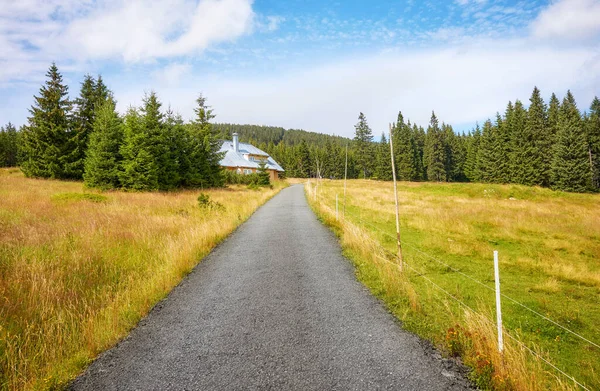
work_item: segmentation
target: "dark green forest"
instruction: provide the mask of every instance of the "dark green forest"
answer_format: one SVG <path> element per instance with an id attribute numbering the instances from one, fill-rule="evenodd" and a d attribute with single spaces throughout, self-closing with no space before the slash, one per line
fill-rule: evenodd
<path id="1" fill-rule="evenodd" d="M 548 104 L 544 102 L 538 89 L 534 88 L 527 109 L 521 101 L 509 102 L 502 114 L 498 113 L 493 121 L 489 119 L 466 134 L 457 134 L 450 125 L 440 122 L 433 111 L 427 128 L 411 123 L 400 112 L 392 126 L 394 154 L 398 180 L 409 181 L 510 183 L 548 187 L 559 190 L 578 192 L 598 191 L 600 187 L 600 101 L 596 96 L 588 111 L 580 112 L 570 90 L 561 102 L 554 93 Z M 271 154 L 286 170 L 286 175 L 293 177 L 316 176 L 318 162 L 322 178 L 343 178 L 346 150 L 348 146 L 348 178 L 392 179 L 389 139 L 385 133 L 376 139 L 364 114 L 360 113 L 355 129 L 355 137 L 351 139 L 298 130 L 287 130 L 277 127 L 249 125 L 214 124 L 221 137 L 230 137 L 231 133 L 237 132 L 243 141 L 251 143 Z"/>
<path id="2" fill-rule="evenodd" d="M 54 63 L 46 73 L 47 79 L 35 97 L 27 123 L 17 132 L 10 123 L 0 131 L 0 166 L 19 166 L 26 176 L 40 178 L 83 180 L 87 186 L 105 189 L 120 188 L 136 190 L 167 190 L 182 187 L 216 187 L 224 185 L 219 163 L 221 156 L 218 152 L 221 144 L 214 133 L 210 122 L 213 117 L 212 111 L 206 104 L 206 99 L 200 95 L 196 102 L 195 119 L 185 124 L 180 116 L 169 110 L 164 111 L 156 94 L 152 92 L 144 97 L 142 107 L 136 108 L 132 107 L 122 116 L 117 113 L 115 100 L 112 93 L 100 77 L 85 76 L 78 97 L 73 100 L 69 99 L 68 88 Z"/>
<path id="3" fill-rule="evenodd" d="M 61 75 L 53 63 L 31 109 L 28 123 L 18 130 L 10 123 L 0 129 L 0 166 L 19 166 L 27 176 L 34 177 L 81 180 L 91 187 L 145 190 L 166 190 L 179 187 L 207 187 L 223 185 L 224 177 L 218 164 L 220 140 L 229 138 L 236 131 L 242 142 L 248 142 L 269 153 L 285 170 L 288 177 L 315 177 L 319 166 L 323 178 L 344 178 L 346 156 L 348 163 L 348 178 L 368 178 L 391 181 L 391 153 L 387 134 L 374 135 L 364 114 L 359 114 L 353 139 L 282 127 L 212 123 L 214 116 L 204 97 L 197 98 L 196 119 L 187 123 L 170 110 L 164 111 L 156 93 L 146 95 L 141 108 L 131 108 L 123 115 L 117 114 L 114 96 L 101 79 L 85 76 L 77 98 L 71 101 Z M 406 120 L 400 112 L 392 126 L 393 148 L 398 180 L 409 181 L 513 183 L 576 192 L 598 191 L 600 187 L 600 101 L 596 96 L 588 110 L 581 111 L 569 90 L 561 102 L 555 94 L 545 103 L 538 88 L 534 88 L 527 107 L 519 100 L 509 102 L 503 111 L 465 134 L 457 134 L 450 125 L 440 122 L 433 111 L 427 128 Z"/>

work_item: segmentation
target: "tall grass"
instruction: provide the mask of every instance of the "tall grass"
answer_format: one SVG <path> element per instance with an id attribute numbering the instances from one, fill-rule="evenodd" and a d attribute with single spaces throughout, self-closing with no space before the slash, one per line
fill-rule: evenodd
<path id="1" fill-rule="evenodd" d="M 161 299 L 216 245 L 285 184 L 277 183 L 274 189 L 251 190 L 241 187 L 202 191 L 224 208 L 199 208 L 197 199 L 199 191 L 185 191 L 170 193 L 127 193 L 121 192 L 99 193 L 88 191 L 79 183 L 26 179 L 16 170 L 0 170 L 0 388 L 11 390 L 32 390 L 60 388 L 76 375 L 100 352 L 110 347 L 121 338 Z"/>
<path id="2" fill-rule="evenodd" d="M 503 301 L 504 325 L 511 338 L 505 338 L 505 353 L 498 354 L 495 328 L 494 293 L 453 270 L 458 270 L 493 288 L 493 249 L 500 250 L 502 292 L 597 343 L 600 338 L 600 212 L 598 195 L 566 194 L 545 189 L 503 185 L 400 183 L 399 191 L 404 258 L 409 266 L 403 273 L 392 263 L 396 249 L 393 189 L 390 182 L 348 181 L 345 219 L 335 220 L 335 195 L 339 196 L 341 217 L 343 209 L 343 181 L 320 181 L 318 201 L 309 195 L 310 204 L 340 236 L 346 252 L 356 265 L 359 278 L 378 296 L 382 298 L 407 329 L 433 341 L 450 355 L 460 355 L 473 369 L 472 378 L 483 389 L 511 390 L 577 389 L 571 381 L 556 372 L 521 347 L 517 341 L 521 341 L 545 358 L 593 389 L 600 388 L 600 352 L 594 347 L 508 300 Z M 476 311 L 465 308 L 438 288 L 443 289 Z"/>

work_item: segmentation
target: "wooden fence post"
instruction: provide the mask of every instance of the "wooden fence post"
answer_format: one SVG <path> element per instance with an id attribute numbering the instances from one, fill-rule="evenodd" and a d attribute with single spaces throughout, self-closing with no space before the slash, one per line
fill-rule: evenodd
<path id="1" fill-rule="evenodd" d="M 392 169 L 394 188 L 394 192 L 396 212 L 395 214 L 396 218 L 397 247 L 399 264 L 400 271 L 404 270 L 403 269 L 403 257 L 402 252 L 400 231 L 399 214 L 399 209 L 397 188 L 395 166 L 394 151 L 393 147 L 392 132 L 392 126 L 393 125 L 389 124 L 389 133 L 390 143 L 391 159 Z"/>

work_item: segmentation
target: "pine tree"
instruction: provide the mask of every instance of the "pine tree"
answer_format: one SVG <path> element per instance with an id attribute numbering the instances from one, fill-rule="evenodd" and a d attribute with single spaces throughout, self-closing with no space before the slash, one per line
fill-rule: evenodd
<path id="1" fill-rule="evenodd" d="M 303 140 L 297 148 L 296 159 L 297 168 L 296 172 L 299 178 L 308 178 L 310 174 L 311 161 L 308 146 L 305 140 Z"/>
<path id="2" fill-rule="evenodd" d="M 146 138 L 145 144 L 145 148 L 148 152 L 155 160 L 155 164 L 157 168 L 159 190 L 168 190 L 177 187 L 180 183 L 178 163 L 176 157 L 172 155 L 172 147 L 170 144 L 170 134 L 165 122 L 165 116 L 161 111 L 162 106 L 155 92 L 152 92 L 144 98 L 144 104 L 141 109 L 142 121 Z"/>
<path id="3" fill-rule="evenodd" d="M 416 180 L 427 180 L 427 172 L 426 172 L 424 156 L 425 140 L 426 135 L 424 129 L 414 124 L 412 130 L 412 135 L 415 142 L 416 154 L 416 161 L 417 175 Z"/>
<path id="4" fill-rule="evenodd" d="M 478 150 L 477 163 L 478 180 L 483 182 L 492 183 L 501 181 L 501 174 L 497 167 L 499 156 L 497 148 L 498 144 L 498 128 L 488 119 L 484 124 L 482 131 Z"/>
<path id="5" fill-rule="evenodd" d="M 70 149 L 69 136 L 71 128 L 71 115 L 72 105 L 68 98 L 68 88 L 63 82 L 63 78 L 53 62 L 46 75 L 48 79 L 39 91 L 39 96 L 34 96 L 35 102 L 30 111 L 31 117 L 28 118 L 28 125 L 24 130 L 22 137 L 22 150 L 24 157 L 21 167 L 26 176 L 31 177 L 56 178 L 69 178 L 69 171 L 65 167 L 69 163 Z"/>
<path id="6" fill-rule="evenodd" d="M 560 102 L 554 93 L 551 96 L 548 107 L 547 118 L 547 126 L 549 130 L 550 137 L 552 138 L 556 135 L 558 131 L 558 127 L 560 107 Z"/>
<path id="7" fill-rule="evenodd" d="M 111 97 L 97 108 L 92 132 L 89 139 L 89 145 L 85 159 L 83 179 L 87 186 L 108 189 L 121 187 L 119 181 L 122 158 L 120 150 L 123 143 L 124 134 L 123 123 L 116 110 L 115 103 Z"/>
<path id="8" fill-rule="evenodd" d="M 398 180 L 409 181 L 419 180 L 420 176 L 418 170 L 418 166 L 417 162 L 418 156 L 412 130 L 409 123 L 405 125 L 401 111 L 399 112 L 396 124 L 393 129 L 393 141 L 395 160 L 396 172 Z"/>
<path id="9" fill-rule="evenodd" d="M 373 154 L 372 146 L 373 138 L 372 132 L 362 111 L 359 115 L 358 122 L 355 126 L 355 135 L 354 140 L 358 169 L 361 171 L 363 179 L 369 177 L 372 168 Z"/>
<path id="10" fill-rule="evenodd" d="M 534 160 L 541 162 L 539 172 L 534 170 L 534 175 L 539 175 L 538 179 L 532 182 L 535 184 L 548 187 L 550 184 L 550 178 L 552 154 L 555 133 L 549 128 L 548 110 L 536 86 L 533 92 L 530 106 L 528 110 L 527 122 L 528 132 L 533 135 L 535 141 L 536 149 L 540 156 Z"/>
<path id="11" fill-rule="evenodd" d="M 452 182 L 459 181 L 465 181 L 466 179 L 464 172 L 464 168 L 466 161 L 466 147 L 462 136 L 457 135 L 454 131 L 451 125 L 444 125 L 442 126 L 444 137 L 444 142 L 446 153 L 446 172 L 447 180 Z"/>
<path id="12" fill-rule="evenodd" d="M 73 116 L 73 125 L 72 130 L 69 135 L 70 153 L 66 167 L 69 177 L 76 179 L 81 179 L 84 171 L 84 162 L 88 144 L 89 137 L 92 131 L 94 121 L 97 98 L 95 87 L 96 87 L 96 82 L 91 75 L 86 75 L 81 85 L 80 96 L 73 102 L 76 104 Z"/>
<path id="13" fill-rule="evenodd" d="M 571 92 L 569 91 L 563 101 L 559 114 L 558 130 L 554 152 L 551 175 L 552 185 L 554 189 L 566 191 L 580 192 L 589 191 L 592 187 L 592 177 L 589 162 L 589 152 L 581 116 Z"/>
<path id="14" fill-rule="evenodd" d="M 191 143 L 188 131 L 181 116 L 175 113 L 169 108 L 166 113 L 165 122 L 165 130 L 170 158 L 174 160 L 174 167 L 176 167 L 178 171 L 176 177 L 177 186 L 188 186 L 186 181 L 191 169 L 190 149 Z"/>
<path id="15" fill-rule="evenodd" d="M 515 110 L 510 101 L 505 119 L 498 113 L 496 113 L 496 119 L 494 125 L 495 134 L 493 147 L 494 151 L 494 157 L 496 168 L 494 171 L 494 177 L 493 181 L 497 183 L 509 183 L 511 180 L 511 158 L 513 150 L 512 147 L 512 133 L 514 126 L 515 119 L 519 118 L 522 111 L 522 105 L 518 100 L 514 107 L 520 107 Z"/>
<path id="16" fill-rule="evenodd" d="M 266 168 L 266 162 L 262 159 L 259 163 L 259 168 L 258 166 L 257 172 L 258 176 L 256 184 L 260 186 L 269 186 L 270 184 L 270 177 L 269 173 Z"/>
<path id="17" fill-rule="evenodd" d="M 590 158 L 590 163 L 592 174 L 592 184 L 595 190 L 600 189 L 600 99 L 595 96 L 590 108 L 590 114 L 587 120 L 586 127 L 588 146 L 588 151 Z"/>
<path id="18" fill-rule="evenodd" d="M 439 127 L 438 120 L 433 111 L 427 133 L 426 133 L 424 157 L 427 169 L 427 176 L 430 181 L 442 182 L 446 182 L 446 169 L 445 165 L 446 161 L 446 153 L 443 138 L 443 133 Z"/>
<path id="19" fill-rule="evenodd" d="M 387 181 L 392 179 L 391 152 L 389 143 L 384 133 L 382 133 L 381 139 L 377 146 L 376 155 L 376 163 L 375 174 L 376 178 L 380 180 Z"/>
<path id="20" fill-rule="evenodd" d="M 513 112 L 511 116 L 506 118 L 506 123 L 508 127 L 508 133 L 510 136 L 510 149 L 509 153 L 510 167 L 510 176 L 509 181 L 515 183 L 522 184 L 526 184 L 527 178 L 527 174 L 533 170 L 529 167 L 531 163 L 528 158 L 528 154 L 532 152 L 530 143 L 526 141 L 528 137 L 526 133 L 525 124 L 527 113 L 520 100 L 516 100 L 514 106 Z"/>
<path id="21" fill-rule="evenodd" d="M 103 79 L 102 79 L 101 75 L 98 75 L 94 88 L 95 102 L 94 101 L 95 107 L 99 107 L 101 105 L 110 98 L 114 99 L 112 93 L 104 83 Z"/>
<path id="22" fill-rule="evenodd" d="M 189 128 L 192 146 L 191 151 L 191 167 L 192 173 L 189 180 L 190 186 L 215 187 L 222 186 L 223 182 L 221 174 L 221 168 L 219 163 L 223 155 L 219 152 L 221 144 L 217 137 L 217 133 L 212 130 L 211 120 L 215 117 L 211 108 L 206 105 L 206 99 L 201 94 L 196 101 L 197 105 L 195 109 L 196 117 Z"/>
<path id="23" fill-rule="evenodd" d="M 149 150 L 147 136 L 145 129 L 144 119 L 136 109 L 130 108 L 125 116 L 124 123 L 124 141 L 120 151 L 123 157 L 122 166 L 120 173 L 120 182 L 123 187 L 128 189 L 150 191 L 159 189 L 158 168 L 155 156 Z"/>
<path id="24" fill-rule="evenodd" d="M 16 129 L 13 124 L 9 122 L 6 127 L 0 128 L 0 167 L 13 167 L 17 166 L 18 160 L 18 139 L 19 135 Z"/>
<path id="25" fill-rule="evenodd" d="M 549 153 L 549 149 L 551 145 L 546 135 L 547 129 L 547 118 L 546 107 L 540 94 L 539 90 L 535 87 L 530 99 L 530 105 L 525 116 L 525 123 L 521 133 L 517 133 L 513 134 L 512 144 L 513 148 L 513 182 L 531 186 L 534 185 L 542 186 L 549 182 L 549 176 L 547 181 L 546 176 L 550 169 L 545 167 L 545 155 Z"/>
<path id="26" fill-rule="evenodd" d="M 473 131 L 467 138 L 466 142 L 467 146 L 466 158 L 464 171 L 467 179 L 472 182 L 476 182 L 480 180 L 480 174 L 478 168 L 478 160 L 477 162 L 480 140 L 481 136 L 481 132 L 478 123 Z"/>

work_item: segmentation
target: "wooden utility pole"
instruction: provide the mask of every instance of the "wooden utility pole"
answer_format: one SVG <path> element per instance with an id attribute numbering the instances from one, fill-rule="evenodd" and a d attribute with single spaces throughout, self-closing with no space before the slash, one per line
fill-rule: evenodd
<path id="1" fill-rule="evenodd" d="M 345 165 L 344 185 L 344 191 L 343 210 L 343 217 L 345 220 L 346 204 L 346 188 L 347 174 L 348 154 L 348 143 L 346 146 Z"/>
<path id="2" fill-rule="evenodd" d="M 390 143 L 391 159 L 392 169 L 394 188 L 395 204 L 396 210 L 396 224 L 397 242 L 397 246 L 399 265 L 400 271 L 404 270 L 403 269 L 403 258 L 401 244 L 400 228 L 399 219 L 399 211 L 398 198 L 396 178 L 395 164 L 393 144 L 392 137 L 392 126 L 393 125 L 389 124 L 389 135 Z"/>

